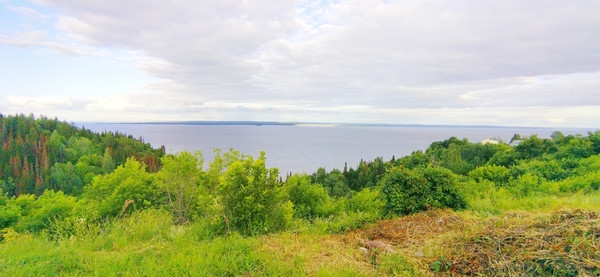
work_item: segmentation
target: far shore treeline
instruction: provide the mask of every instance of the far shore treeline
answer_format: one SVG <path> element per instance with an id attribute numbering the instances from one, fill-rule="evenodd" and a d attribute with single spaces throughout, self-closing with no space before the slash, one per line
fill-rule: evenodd
<path id="1" fill-rule="evenodd" d="M 169 259 L 170 266 L 153 269 L 169 275 L 165 270 L 172 269 L 175 275 L 188 272 L 186 255 L 178 256 L 176 251 L 200 251 L 212 242 L 223 249 L 208 255 L 212 259 L 230 261 L 198 263 L 196 269 L 210 275 L 245 275 L 251 269 L 267 274 L 307 273 L 303 267 L 263 266 L 273 262 L 272 258 L 256 258 L 248 246 L 251 239 L 268 235 L 301 234 L 310 236 L 347 233 L 372 223 L 393 224 L 384 220 L 425 212 L 466 210 L 474 212 L 437 220 L 435 224 L 479 220 L 482 226 L 505 226 L 485 218 L 519 210 L 555 209 L 569 207 L 597 210 L 600 196 L 600 131 L 570 136 L 556 131 L 547 139 L 536 136 L 522 137 L 516 133 L 509 142 L 490 140 L 476 143 L 454 137 L 432 143 L 427 149 L 386 161 L 377 157 L 362 161 L 355 167 L 344 165 L 330 171 L 320 168 L 316 172 L 281 176 L 277 168 L 268 168 L 265 163 L 267 153 L 254 157 L 232 149 L 225 151 L 214 149 L 214 160 L 205 162 L 201 152 L 166 154 L 164 147 L 156 148 L 130 135 L 110 132 L 96 133 L 63 121 L 30 115 L 0 115 L 0 265 L 0 274 L 5 270 L 17 275 L 34 269 L 40 275 L 99 274 L 99 267 L 108 275 L 116 274 L 112 265 L 100 261 L 113 257 L 120 266 L 139 270 L 131 276 L 146 275 L 157 260 Z M 495 264 L 491 258 L 464 260 L 465 254 L 449 248 L 442 250 L 456 258 L 451 262 L 435 253 L 395 254 L 387 259 L 399 259 L 379 268 L 378 262 L 384 263 L 375 251 L 366 261 L 373 267 L 337 268 L 332 275 L 363 270 L 396 275 L 398 269 L 408 274 L 450 271 L 458 275 L 466 274 L 476 266 L 478 274 L 487 275 L 503 274 L 520 267 L 518 272 L 559 274 L 568 273 L 599 273 L 600 250 L 595 243 L 600 226 L 594 211 L 565 212 L 566 216 L 585 215 L 587 230 L 569 229 L 554 237 L 557 244 L 567 239 L 569 244 L 554 247 L 549 258 L 523 252 L 522 258 Z M 474 225 L 453 236 L 465 244 L 487 245 L 486 235 L 478 235 Z M 503 248 L 491 243 L 489 249 L 480 248 L 482 254 L 503 256 Z M 54 261 L 51 253 L 63 253 L 69 260 Z M 308 266 L 312 260 L 294 260 L 294 264 Z M 325 237 L 306 237 L 307 240 L 325 240 Z M 267 246 L 268 253 L 280 248 Z M 144 261 L 145 266 L 136 268 L 138 261 Z"/>

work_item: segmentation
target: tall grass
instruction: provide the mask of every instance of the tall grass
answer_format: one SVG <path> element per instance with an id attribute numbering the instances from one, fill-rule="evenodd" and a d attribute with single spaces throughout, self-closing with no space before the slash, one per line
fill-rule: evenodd
<path id="1" fill-rule="evenodd" d="M 294 218 L 287 231 L 263 236 L 246 237 L 234 232 L 225 235 L 220 222 L 214 222 L 209 219 L 195 221 L 187 225 L 174 225 L 172 213 L 153 209 L 142 210 L 110 220 L 70 217 L 52 220 L 47 230 L 39 233 L 17 233 L 9 229 L 3 230 L 4 241 L 0 243 L 0 276 L 408 276 L 433 275 L 436 264 L 444 263 L 446 258 L 453 257 L 456 266 L 462 266 L 465 271 L 469 264 L 461 259 L 474 245 L 490 257 L 502 257 L 506 253 L 481 247 L 496 246 L 485 240 L 490 238 L 500 240 L 513 237 L 538 239 L 535 233 L 530 236 L 518 226 L 534 226 L 556 226 L 547 222 L 557 210 L 585 210 L 600 211 L 600 191 L 554 194 L 536 190 L 525 194 L 518 190 L 483 182 L 465 184 L 461 189 L 468 199 L 469 209 L 465 212 L 432 213 L 398 219 L 404 225 L 392 226 L 388 229 L 399 233 L 401 226 L 408 225 L 406 232 L 413 232 L 409 242 L 395 242 L 396 253 L 364 253 L 359 249 L 360 244 L 351 236 L 370 224 L 383 224 L 378 214 L 348 211 L 340 213 L 337 217 L 315 218 L 311 221 Z M 568 235 L 561 243 L 571 245 L 591 245 L 597 237 L 582 236 L 576 231 L 560 225 Z M 524 253 L 523 260 L 513 261 L 520 266 L 536 266 Z M 425 229 L 422 221 L 428 222 L 431 232 L 425 232 L 418 238 L 414 236 Z M 594 220 L 584 234 L 596 232 Z M 597 248 L 591 247 L 590 257 L 598 257 Z M 390 235 L 380 228 L 372 234 Z M 568 264 L 559 268 L 555 266 L 552 270 L 569 270 Z M 512 250 L 517 251 L 517 245 L 512 245 Z M 491 264 L 501 270 L 506 268 Z"/>
<path id="2" fill-rule="evenodd" d="M 314 227 L 309 227 L 303 235 L 290 232 L 258 237 L 244 237 L 236 233 L 225 235 L 218 234 L 210 223 L 199 221 L 189 225 L 173 225 L 171 214 L 158 210 L 144 210 L 110 221 L 87 222 L 79 219 L 54 220 L 48 232 L 33 234 L 26 233 L 16 234 L 0 244 L 0 276 L 307 276 L 369 276 L 378 275 L 378 269 L 366 259 L 355 244 L 345 243 L 329 235 L 323 235 Z M 387 272 L 395 272 L 390 261 L 384 265 Z"/>
<path id="3" fill-rule="evenodd" d="M 554 211 L 562 208 L 592 210 L 600 211 L 600 190 L 592 191 L 580 191 L 572 193 L 563 193 L 543 191 L 533 191 L 526 194 L 521 193 L 518 189 L 501 187 L 497 189 L 492 182 L 484 182 L 478 183 L 470 182 L 461 188 L 463 192 L 467 197 L 468 207 L 469 210 L 482 213 L 499 214 L 509 211 L 534 211 L 545 212 Z"/>

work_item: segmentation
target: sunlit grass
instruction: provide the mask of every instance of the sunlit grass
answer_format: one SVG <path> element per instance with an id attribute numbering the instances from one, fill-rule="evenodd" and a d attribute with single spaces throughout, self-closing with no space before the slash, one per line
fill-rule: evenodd
<path id="1" fill-rule="evenodd" d="M 338 235 L 324 234 L 316 227 L 298 225 L 301 233 L 291 231 L 256 237 L 244 237 L 238 234 L 216 235 L 210 231 L 210 225 L 197 223 L 183 226 L 170 224 L 170 215 L 160 211 L 146 210 L 108 222 L 89 223 L 76 227 L 63 221 L 69 228 L 56 228 L 51 232 L 36 234 L 23 233 L 0 244 L 0 276 L 181 276 L 185 275 L 204 276 L 354 276 L 397 275 L 414 272 L 414 268 L 399 254 L 382 254 L 377 265 L 359 249 L 360 245 L 358 239 L 342 234 Z M 90 235 L 85 229 L 94 231 L 96 235 Z"/>
<path id="2" fill-rule="evenodd" d="M 535 194 L 524 197 L 518 197 L 504 189 L 491 190 L 486 193 L 484 197 L 468 197 L 469 210 L 484 213 L 498 214 L 509 211 L 534 211 L 547 212 L 565 208 L 574 209 L 579 209 L 600 211 L 600 191 L 585 193 L 579 192 L 567 195 Z"/>
<path id="3" fill-rule="evenodd" d="M 269 235 L 248 237 L 236 233 L 224 234 L 207 220 L 201 220 L 185 225 L 174 225 L 172 215 L 167 212 L 152 209 L 135 212 L 110 221 L 74 219 L 55 220 L 47 231 L 34 234 L 5 231 L 5 239 L 0 245 L 0 276 L 266 276 L 433 276 L 443 263 L 453 264 L 448 270 L 461 270 L 464 274 L 469 267 L 482 266 L 478 272 L 493 273 L 492 269 L 509 274 L 505 265 L 516 265 L 523 272 L 529 270 L 545 270 L 549 272 L 569 272 L 593 265 L 593 259 L 600 257 L 594 236 L 589 235 L 599 230 L 597 219 L 589 217 L 600 211 L 600 191 L 557 195 L 537 193 L 519 197 L 509 190 L 484 187 L 478 192 L 467 193 L 468 209 L 464 211 L 429 211 L 410 216 L 376 222 L 373 216 L 357 213 L 345 213 L 336 218 L 317 218 L 312 222 L 295 218 L 286 231 Z M 543 258 L 541 253 L 530 249 L 535 241 L 549 236 L 556 239 L 556 245 L 549 242 L 539 247 L 557 250 L 548 256 L 552 265 L 540 265 L 536 262 Z M 393 246 L 394 252 L 362 252 L 360 248 L 364 239 L 381 239 Z M 565 250 L 571 247 L 586 248 L 589 252 L 571 252 L 588 255 L 580 262 Z M 498 243 L 509 243 L 505 251 L 517 251 L 513 260 L 501 249 L 494 250 Z M 491 258 L 498 259 L 497 263 L 485 263 L 486 268 L 476 259 Z M 562 217 L 567 220 L 579 219 L 573 226 L 559 222 Z M 524 246 L 521 252 L 511 239 L 518 239 Z M 473 247 L 477 247 L 483 256 L 472 256 Z M 563 237 L 555 237 L 559 229 Z"/>

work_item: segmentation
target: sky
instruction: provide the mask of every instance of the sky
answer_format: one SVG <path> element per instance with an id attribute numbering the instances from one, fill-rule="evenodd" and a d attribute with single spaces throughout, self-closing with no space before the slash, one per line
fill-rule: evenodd
<path id="1" fill-rule="evenodd" d="M 514 0 L 492 1 L 470 0 L 453 1 L 431 0 L 288 1 L 276 0 L 163 1 L 147 0 L 34 0 L 28 1 L 0 0 L 0 113 L 42 115 L 71 122 L 141 122 L 156 121 L 231 120 L 304 122 L 479 125 L 600 128 L 600 0 Z"/>

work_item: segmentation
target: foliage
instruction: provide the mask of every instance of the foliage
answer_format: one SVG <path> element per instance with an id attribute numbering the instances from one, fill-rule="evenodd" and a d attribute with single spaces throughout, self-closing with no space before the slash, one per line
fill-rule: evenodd
<path id="1" fill-rule="evenodd" d="M 311 183 L 310 178 L 306 175 L 297 175 L 297 174 L 288 178 L 285 185 L 287 189 L 287 193 L 291 202 L 293 203 L 294 211 L 294 215 L 296 218 L 311 219 L 318 217 L 326 217 L 333 214 L 333 207 L 332 200 L 324 187 L 318 184 Z"/>
<path id="2" fill-rule="evenodd" d="M 497 187 L 507 186 L 510 177 L 510 173 L 509 169 L 503 166 L 493 165 L 484 165 L 486 166 L 481 166 L 469 172 L 468 176 L 469 178 L 478 182 L 481 182 L 485 180 L 493 182 Z"/>
<path id="3" fill-rule="evenodd" d="M 48 227 L 49 223 L 57 218 L 67 217 L 72 215 L 77 205 L 77 200 L 74 196 L 65 195 L 62 191 L 56 192 L 47 189 L 42 195 L 35 199 L 30 195 L 22 195 L 14 201 L 21 206 L 21 215 L 19 221 L 16 225 L 16 230 L 21 231 L 27 230 L 36 232 L 40 231 Z"/>
<path id="4" fill-rule="evenodd" d="M 436 167 L 418 168 L 411 170 L 400 167 L 395 167 L 381 181 L 382 187 L 382 191 L 385 200 L 384 213 L 390 215 L 404 215 L 435 208 L 446 208 L 461 209 L 466 207 L 466 202 L 463 196 L 458 192 L 457 185 L 457 178 L 453 173 L 446 169 Z"/>
<path id="5" fill-rule="evenodd" d="M 520 159 L 533 159 L 541 156 L 548 150 L 550 145 L 546 139 L 541 139 L 536 135 L 534 135 L 521 141 L 515 148 L 518 154 Z"/>
<path id="6" fill-rule="evenodd" d="M 379 188 L 370 189 L 366 188 L 359 192 L 352 196 L 352 197 L 349 201 L 351 211 L 360 212 L 364 213 L 378 217 L 385 203 L 381 197 Z"/>
<path id="7" fill-rule="evenodd" d="M 600 130 L 583 136 L 555 133 L 549 138 L 515 136 L 519 145 L 474 143 L 454 137 L 431 144 L 429 148 L 398 159 L 362 161 L 354 168 L 334 169 L 328 172 L 323 167 L 312 174 L 289 175 L 285 181 L 279 179 L 277 168 L 266 168 L 264 151 L 256 159 L 234 150 L 222 153 L 216 148 L 214 159 L 205 171 L 201 153 L 191 154 L 187 152 L 164 155 L 164 148 L 153 149 L 141 139 L 116 133 L 97 134 L 57 120 L 20 115 L 4 117 L 0 114 L 0 257 L 0 275 L 55 275 L 68 276 L 125 274 L 130 276 L 169 275 L 364 275 L 385 275 L 412 276 L 426 273 L 489 275 L 514 273 L 549 275 L 598 274 L 588 261 L 597 261 L 597 214 L 586 210 L 600 210 Z M 365 238 L 384 238 L 402 251 L 364 256 L 357 247 L 356 234 L 362 234 L 374 227 Z M 553 215 L 534 222 L 509 222 L 526 218 L 520 211 L 532 214 L 556 211 L 565 207 L 585 210 Z M 513 252 L 519 245 L 527 248 L 517 259 L 506 260 L 505 248 Z M 464 209 L 468 205 L 469 211 L 458 213 L 438 208 Z M 379 221 L 384 214 L 393 219 Z M 471 256 L 475 248 L 481 256 Z M 203 256 L 191 261 L 189 256 Z M 410 249 L 401 247 L 413 243 Z"/>
<path id="8" fill-rule="evenodd" d="M 62 191 L 68 194 L 79 194 L 82 190 L 84 183 L 82 176 L 78 173 L 76 167 L 70 162 L 65 163 L 56 163 L 50 168 L 49 183 L 49 188 Z"/>
<path id="9" fill-rule="evenodd" d="M 69 194 L 77 194 L 81 192 L 84 185 L 89 183 L 94 175 L 111 172 L 117 165 L 121 165 L 130 157 L 134 157 L 147 165 L 150 171 L 154 172 L 159 169 L 158 159 L 164 154 L 164 148 L 154 149 L 148 144 L 123 134 L 109 132 L 101 134 L 94 133 L 84 128 L 79 128 L 71 124 L 48 118 L 21 115 L 7 116 L 0 114 L 0 186 L 10 196 L 17 196 L 21 194 L 30 194 L 41 195 L 46 189 L 61 190 Z M 97 157 L 103 157 L 100 162 Z"/>
<path id="10" fill-rule="evenodd" d="M 349 170 L 345 169 L 343 173 L 347 181 L 348 187 L 354 191 L 360 191 L 364 188 L 368 188 L 376 186 L 381 177 L 385 175 L 387 166 L 383 159 L 384 158 L 379 157 L 374 160 L 370 162 L 361 161 L 355 170 L 351 168 Z"/>
<path id="11" fill-rule="evenodd" d="M 396 161 L 390 164 L 393 166 L 401 166 L 410 169 L 412 169 L 416 167 L 430 165 L 432 162 L 432 158 L 433 156 L 426 154 L 422 151 L 421 150 L 417 150 L 417 151 L 412 152 L 412 154 L 407 156 L 402 157 L 396 160 Z"/>
<path id="12" fill-rule="evenodd" d="M 16 224 L 18 220 L 21 215 L 20 207 L 16 205 L 14 200 L 10 199 L 5 195 L 3 194 L 0 188 L 0 230 L 2 229 Z"/>
<path id="13" fill-rule="evenodd" d="M 282 183 L 278 181 L 278 170 L 274 168 L 268 169 L 265 164 L 266 154 L 262 152 L 256 160 L 252 157 L 245 158 L 232 162 L 220 178 L 219 191 L 223 205 L 225 221 L 228 227 L 243 234 L 256 234 L 276 231 L 285 228 L 291 219 L 293 213 L 292 204 L 285 196 Z"/>
<path id="14" fill-rule="evenodd" d="M 351 192 L 347 179 L 341 171 L 337 169 L 333 169 L 333 170 L 327 173 L 324 168 L 319 168 L 316 173 L 311 176 L 313 183 L 319 184 L 326 189 L 329 195 L 333 197 L 343 197 L 348 196 Z"/>
<path id="15" fill-rule="evenodd" d="M 163 201 L 158 184 L 153 181 L 154 176 L 147 172 L 144 165 L 136 160 L 131 158 L 126 161 L 126 163 L 118 167 L 112 173 L 96 176 L 90 185 L 86 187 L 85 197 L 98 201 L 98 208 L 101 216 L 115 216 L 133 210 L 159 206 L 157 205 Z"/>
<path id="16" fill-rule="evenodd" d="M 176 223 L 186 223 L 202 214 L 202 209 L 209 204 L 210 197 L 204 197 L 209 193 L 205 185 L 205 174 L 202 170 L 203 159 L 200 152 L 193 155 L 187 152 L 182 152 L 176 155 L 170 155 L 164 156 L 161 160 L 163 166 L 157 174 L 157 179 L 158 185 L 165 195 L 166 203 L 173 215 Z"/>

